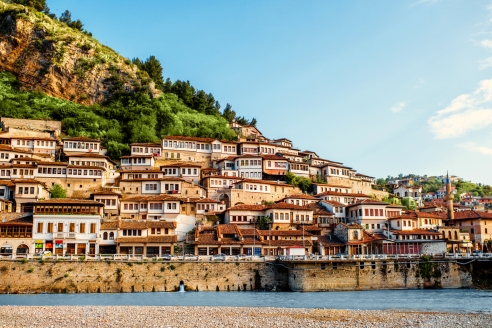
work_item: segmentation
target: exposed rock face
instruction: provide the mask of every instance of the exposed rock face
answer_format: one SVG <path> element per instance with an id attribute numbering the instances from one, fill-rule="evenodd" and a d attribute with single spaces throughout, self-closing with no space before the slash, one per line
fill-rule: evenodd
<path id="1" fill-rule="evenodd" d="M 42 14 L 21 6 L 8 4 L 0 1 L 0 69 L 9 71 L 16 75 L 24 88 L 31 91 L 38 90 L 52 96 L 85 104 L 101 103 L 117 92 L 143 90 L 147 91 L 151 96 L 156 96 L 158 92 L 146 73 L 139 71 L 137 67 L 130 62 L 96 40 L 84 34 Z"/>

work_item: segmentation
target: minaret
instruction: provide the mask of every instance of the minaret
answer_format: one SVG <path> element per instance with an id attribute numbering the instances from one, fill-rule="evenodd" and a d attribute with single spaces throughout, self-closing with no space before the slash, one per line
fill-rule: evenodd
<path id="1" fill-rule="evenodd" d="M 451 182 L 449 178 L 449 174 L 447 172 L 446 185 L 446 196 L 445 198 L 447 202 L 447 215 L 448 221 L 452 221 L 454 218 L 454 213 L 453 202 L 454 198 L 452 192 Z"/>

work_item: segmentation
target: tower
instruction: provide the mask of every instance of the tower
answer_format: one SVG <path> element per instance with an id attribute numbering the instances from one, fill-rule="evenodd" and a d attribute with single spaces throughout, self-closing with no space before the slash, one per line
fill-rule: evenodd
<path id="1" fill-rule="evenodd" d="M 454 213 L 453 202 L 454 198 L 452 192 L 451 182 L 449 178 L 449 174 L 447 172 L 446 183 L 446 194 L 445 198 L 447 203 L 447 215 L 448 221 L 452 221 L 454 218 Z"/>

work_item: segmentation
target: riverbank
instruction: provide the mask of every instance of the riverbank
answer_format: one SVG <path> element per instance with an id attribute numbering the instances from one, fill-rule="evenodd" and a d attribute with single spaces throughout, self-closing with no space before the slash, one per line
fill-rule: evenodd
<path id="1" fill-rule="evenodd" d="M 284 327 L 403 327 L 479 327 L 488 326 L 492 319 L 492 314 L 476 313 L 399 311 L 395 310 L 344 310 L 322 309 L 227 307 L 167 307 L 145 306 L 37 306 L 1 306 L 0 311 L 0 327 L 20 327 L 35 326 L 40 328 L 45 327 L 151 327 Z"/>

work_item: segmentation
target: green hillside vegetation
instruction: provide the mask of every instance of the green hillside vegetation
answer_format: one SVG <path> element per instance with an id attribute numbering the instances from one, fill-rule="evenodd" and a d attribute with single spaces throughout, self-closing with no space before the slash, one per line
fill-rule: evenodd
<path id="1" fill-rule="evenodd" d="M 422 193 L 435 192 L 446 185 L 440 178 L 433 177 L 429 178 L 426 176 L 422 176 L 411 174 L 405 175 L 401 174 L 397 177 L 388 176 L 385 180 L 385 178 L 381 178 L 377 180 L 377 185 L 382 189 L 383 187 L 388 189 L 387 181 L 395 179 L 399 179 L 412 178 L 416 181 L 421 181 L 419 182 L 415 182 L 416 185 L 422 185 Z M 459 196 L 464 193 L 469 193 L 475 196 L 492 196 L 492 188 L 491 186 L 478 183 L 469 182 L 462 180 L 456 182 L 452 182 L 452 185 L 456 188 L 457 192 L 455 193 L 454 200 L 459 202 Z M 388 190 L 391 192 L 393 190 Z"/>
<path id="2" fill-rule="evenodd" d="M 231 140 L 235 138 L 234 132 L 230 129 L 227 121 L 219 115 L 206 115 L 189 108 L 174 94 L 165 93 L 157 98 L 152 98 L 145 93 L 117 93 L 112 101 L 104 106 L 97 105 L 87 106 L 51 97 L 39 92 L 26 92 L 19 89 L 20 85 L 14 76 L 7 72 L 0 72 L 0 115 L 6 117 L 33 119 L 61 120 L 65 135 L 73 136 L 85 136 L 102 140 L 107 149 L 110 157 L 116 159 L 129 152 L 129 142 L 159 142 L 161 137 L 167 135 L 177 135 L 207 137 Z"/>
<path id="3" fill-rule="evenodd" d="M 41 91 L 33 92 L 23 91 L 20 82 L 10 72 L 0 72 L 0 116 L 17 118 L 57 120 L 62 121 L 63 131 L 66 136 L 84 136 L 102 140 L 111 158 L 115 159 L 129 153 L 129 142 L 159 142 L 162 136 L 173 135 L 204 137 L 232 140 L 236 138 L 235 132 L 229 128 L 229 122 L 235 120 L 243 124 L 256 124 L 256 118 L 249 121 L 242 117 L 237 117 L 229 103 L 222 112 L 219 102 L 215 100 L 212 94 L 195 88 L 188 82 L 164 80 L 162 73 L 163 69 L 160 63 L 153 55 L 143 61 L 137 58 L 132 61 L 121 56 L 107 46 L 101 44 L 87 31 L 83 29 L 83 23 L 79 20 L 72 19 L 72 14 L 67 10 L 58 18 L 50 12 L 45 0 L 12 0 L 5 2 L 0 0 L 0 11 L 6 18 L 7 15 L 33 23 L 42 36 L 34 43 L 39 45 L 38 50 L 42 52 L 47 42 L 56 49 L 50 65 L 64 67 L 63 59 L 67 45 L 74 45 L 90 55 L 78 59 L 75 65 L 74 74 L 83 78 L 87 71 L 101 66 L 108 67 L 111 73 L 110 82 L 110 95 L 103 104 L 87 105 L 48 96 Z M 131 92 L 127 91 L 121 73 L 124 66 L 137 73 L 138 80 Z M 4 19 L 0 27 L 0 33 L 9 35 L 15 27 L 15 21 Z M 151 81 L 162 92 L 157 98 L 153 98 L 149 88 Z"/>

